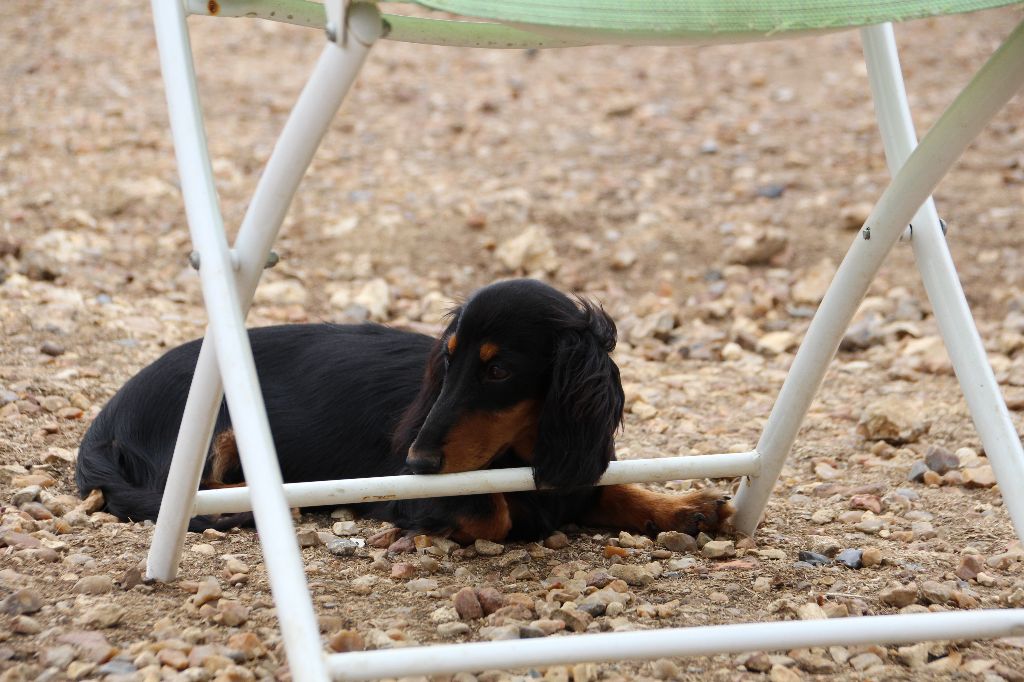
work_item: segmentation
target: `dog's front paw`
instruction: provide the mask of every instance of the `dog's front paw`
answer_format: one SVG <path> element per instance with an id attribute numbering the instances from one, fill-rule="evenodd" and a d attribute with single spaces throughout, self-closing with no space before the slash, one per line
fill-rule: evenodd
<path id="1" fill-rule="evenodd" d="M 721 532 L 728 532 L 731 528 L 729 521 L 735 511 L 728 494 L 720 490 L 708 489 L 684 494 L 667 496 L 665 507 L 656 522 L 658 531 L 676 530 L 696 537 L 701 531 L 711 535 Z"/>

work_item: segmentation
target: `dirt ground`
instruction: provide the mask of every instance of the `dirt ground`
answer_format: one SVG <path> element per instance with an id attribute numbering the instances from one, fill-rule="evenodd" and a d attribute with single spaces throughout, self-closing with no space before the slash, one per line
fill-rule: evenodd
<path id="1" fill-rule="evenodd" d="M 627 392 L 626 425 L 618 444 L 620 458 L 747 450 L 754 445 L 823 287 L 888 180 L 856 32 L 793 41 L 690 49 L 604 47 L 542 52 L 447 49 L 382 42 L 374 51 L 299 191 L 277 247 L 282 262 L 266 275 L 249 322 L 376 320 L 431 331 L 454 299 L 498 278 L 529 274 L 602 301 L 620 325 L 617 355 Z M 205 322 L 179 191 L 147 3 L 44 3 L 9 0 L 0 34 L 0 225 L 0 680 L 268 679 L 288 675 L 257 537 L 251 530 L 189 537 L 178 583 L 141 585 L 135 568 L 145 555 L 153 526 L 119 523 L 72 500 L 75 450 L 90 420 L 121 383 L 173 345 L 201 335 Z M 889 259 L 815 402 L 755 539 L 690 551 L 598 530 L 570 528 L 541 544 L 454 548 L 440 541 L 418 554 L 358 548 L 352 556 L 335 556 L 323 542 L 338 533 L 365 538 L 381 528 L 377 522 L 303 515 L 306 566 L 326 641 L 336 649 L 409 645 L 733 622 L 1024 606 L 1024 559 L 944 351 L 908 245 L 899 244 Z M 1019 234 L 1024 192 L 1024 99 L 1018 97 L 996 118 L 943 183 L 936 196 L 962 280 L 1019 431 L 1024 407 L 1024 291 Z M 190 19 L 224 219 L 233 233 L 274 140 L 323 43 L 321 32 L 252 20 Z M 1024 679 L 1024 637 L 999 641 L 851 647 L 467 674 L 457 679 L 849 679 Z M 897 35 L 916 123 L 923 132 L 1023 15 L 1010 9 L 899 25 Z M 491 615 L 470 619 L 474 599 Z"/>

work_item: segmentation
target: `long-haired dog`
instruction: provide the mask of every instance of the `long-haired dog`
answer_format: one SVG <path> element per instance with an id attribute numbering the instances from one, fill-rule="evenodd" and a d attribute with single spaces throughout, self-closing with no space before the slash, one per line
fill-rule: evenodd
<path id="1" fill-rule="evenodd" d="M 500 467 L 531 466 L 539 491 L 357 504 L 358 514 L 391 522 L 405 530 L 448 535 L 460 541 L 539 538 L 568 523 L 647 532 L 717 530 L 733 511 L 721 492 L 660 493 L 634 485 L 593 486 L 615 457 L 614 437 L 622 421 L 624 398 L 618 368 L 610 356 L 616 341 L 615 324 L 600 307 L 532 280 L 513 280 L 484 287 L 453 312 L 440 339 L 377 325 L 289 325 L 253 329 L 250 338 L 283 478 L 288 482 L 456 472 Z M 194 341 L 170 351 L 131 379 L 108 403 L 93 422 L 80 447 L 76 478 L 82 496 L 97 488 L 103 492 L 107 511 L 123 519 L 156 519 L 201 342 Z M 227 405 L 222 403 L 203 476 L 203 487 L 238 485 L 244 480 Z M 228 527 L 252 516 L 195 517 L 191 530 Z"/>

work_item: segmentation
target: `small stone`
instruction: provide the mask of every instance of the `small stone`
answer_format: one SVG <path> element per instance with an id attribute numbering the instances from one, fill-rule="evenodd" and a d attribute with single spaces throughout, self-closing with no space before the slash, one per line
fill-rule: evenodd
<path id="1" fill-rule="evenodd" d="M 897 656 L 902 663 L 912 669 L 922 668 L 928 661 L 931 643 L 927 642 L 922 642 L 914 645 L 904 646 L 897 648 Z"/>
<path id="2" fill-rule="evenodd" d="M 157 658 L 160 664 L 164 665 L 179 671 L 186 669 L 189 665 L 188 656 L 182 651 L 168 647 L 160 649 L 157 654 Z"/>
<path id="3" fill-rule="evenodd" d="M 835 514 L 833 510 L 827 508 L 823 508 L 815 511 L 811 516 L 811 521 L 816 524 L 823 525 L 830 523 L 835 520 Z"/>
<path id="4" fill-rule="evenodd" d="M 681 675 L 679 668 L 674 662 L 669 659 L 663 658 L 655 660 L 652 664 L 652 671 L 655 678 L 663 680 L 676 680 L 680 679 Z"/>
<path id="5" fill-rule="evenodd" d="M 956 572 L 956 576 L 961 579 L 966 581 L 975 579 L 983 570 L 984 566 L 980 556 L 973 554 L 967 554 L 962 559 Z"/>
<path id="6" fill-rule="evenodd" d="M 798 607 L 796 611 L 799 619 L 804 620 L 824 620 L 829 618 L 821 606 L 814 602 L 809 602 Z"/>
<path id="7" fill-rule="evenodd" d="M 818 553 L 807 551 L 800 551 L 798 554 L 798 559 L 816 567 L 830 564 L 833 561 L 828 557 Z"/>
<path id="8" fill-rule="evenodd" d="M 350 588 L 355 594 L 366 595 L 371 593 L 378 579 L 375 575 L 365 575 L 353 579 L 350 584 Z"/>
<path id="9" fill-rule="evenodd" d="M 865 516 L 860 522 L 856 523 L 854 527 L 861 532 L 868 534 L 878 534 L 884 527 L 884 521 L 880 518 L 872 516 Z"/>
<path id="10" fill-rule="evenodd" d="M 504 626 L 481 627 L 479 633 L 480 637 L 492 641 L 516 640 L 520 639 L 519 625 L 506 625 Z"/>
<path id="11" fill-rule="evenodd" d="M 544 547 L 554 550 L 562 549 L 569 546 L 570 542 L 566 534 L 560 531 L 556 531 L 546 538 L 543 543 Z"/>
<path id="12" fill-rule="evenodd" d="M 416 566 L 410 563 L 404 562 L 399 562 L 392 565 L 390 574 L 392 579 L 401 580 L 407 580 L 412 578 L 419 572 Z"/>
<path id="13" fill-rule="evenodd" d="M 470 587 L 465 587 L 460 590 L 452 597 L 454 606 L 460 617 L 464 620 L 469 620 L 483 617 L 483 610 L 474 590 Z"/>
<path id="14" fill-rule="evenodd" d="M 209 577 L 198 584 L 196 593 L 191 599 L 192 605 L 199 607 L 205 604 L 219 600 L 222 596 L 222 588 L 215 578 Z"/>
<path id="15" fill-rule="evenodd" d="M 42 608 L 43 602 L 42 598 L 36 591 L 29 589 L 20 589 L 9 595 L 0 603 L 0 612 L 10 615 L 15 615 L 28 614 L 37 612 Z"/>
<path id="16" fill-rule="evenodd" d="M 930 471 L 926 463 L 922 460 L 918 460 L 913 463 L 907 475 L 907 480 L 920 483 L 923 482 L 923 479 L 926 472 Z"/>
<path id="17" fill-rule="evenodd" d="M 297 533 L 298 542 L 300 547 L 304 548 L 320 546 L 322 542 L 319 535 L 315 529 L 300 529 Z"/>
<path id="18" fill-rule="evenodd" d="M 351 538 L 343 537 L 345 538 L 335 538 L 328 540 L 325 544 L 327 551 L 334 556 L 345 557 L 354 556 L 356 552 L 363 544 Z"/>
<path id="19" fill-rule="evenodd" d="M 418 579 L 409 580 L 406 584 L 407 589 L 411 592 L 418 593 L 429 592 L 438 588 L 438 581 L 430 578 L 416 578 Z"/>
<path id="20" fill-rule="evenodd" d="M 190 551 L 201 556 L 212 557 L 216 555 L 217 551 L 215 547 L 208 543 L 197 543 L 190 548 Z"/>
<path id="21" fill-rule="evenodd" d="M 125 615 L 125 610 L 111 603 L 104 603 L 96 606 L 86 611 L 80 618 L 76 619 L 77 624 L 92 628 L 111 628 L 117 626 Z"/>
<path id="22" fill-rule="evenodd" d="M 29 616 L 21 614 L 15 617 L 12 622 L 11 629 L 14 633 L 27 635 L 38 634 L 42 629 L 42 625 L 35 619 Z"/>
<path id="23" fill-rule="evenodd" d="M 852 569 L 860 569 L 863 565 L 863 551 L 855 549 L 846 549 L 839 553 L 836 558 L 836 561 Z"/>
<path id="24" fill-rule="evenodd" d="M 931 424 L 923 417 L 928 413 L 927 408 L 922 402 L 897 396 L 888 396 L 872 402 L 861 415 L 857 428 L 857 433 L 868 440 L 884 440 L 893 445 L 899 445 L 915 442 L 930 429 Z"/>
<path id="25" fill-rule="evenodd" d="M 862 550 L 861 560 L 864 567 L 872 567 L 880 565 L 882 562 L 882 554 L 881 550 L 875 547 L 867 547 Z"/>
<path id="26" fill-rule="evenodd" d="M 342 629 L 330 635 L 328 639 L 328 646 L 333 652 L 341 653 L 365 650 L 365 643 L 364 639 L 360 633 L 354 630 L 346 629 Z"/>
<path id="27" fill-rule="evenodd" d="M 469 634 L 471 632 L 471 628 L 465 622 L 458 621 L 439 624 L 437 628 L 438 634 L 444 637 L 455 637 Z"/>
<path id="28" fill-rule="evenodd" d="M 590 614 L 580 610 L 563 608 L 557 610 L 552 614 L 552 618 L 559 620 L 565 623 L 566 627 L 575 632 L 585 632 L 593 618 Z"/>
<path id="29" fill-rule="evenodd" d="M 692 536 L 685 533 L 673 531 L 660 532 L 657 536 L 657 544 L 672 552 L 688 553 L 695 552 L 697 548 L 696 539 Z"/>
<path id="30" fill-rule="evenodd" d="M 922 598 L 929 603 L 936 604 L 945 604 L 953 600 L 956 589 L 949 585 L 935 581 L 926 581 L 921 584 L 920 589 Z"/>
<path id="31" fill-rule="evenodd" d="M 952 470 L 958 469 L 960 465 L 960 459 L 956 454 L 939 445 L 931 445 L 927 449 L 924 460 L 929 469 L 941 475 L 945 474 Z"/>
<path id="32" fill-rule="evenodd" d="M 48 340 L 43 342 L 39 350 L 44 354 L 53 357 L 57 357 L 64 354 L 66 351 L 63 345 L 53 341 Z"/>
<path id="33" fill-rule="evenodd" d="M 654 580 L 654 576 L 642 566 L 634 564 L 613 564 L 609 570 L 611 575 L 624 581 L 629 585 L 636 586 L 645 586 L 651 584 Z"/>
<path id="34" fill-rule="evenodd" d="M 484 587 L 475 589 L 475 593 L 485 615 L 489 615 L 497 611 L 506 605 L 506 598 L 501 592 L 494 588 L 490 587 Z"/>
<path id="35" fill-rule="evenodd" d="M 500 544 L 484 539 L 477 539 L 474 543 L 474 548 L 479 555 L 484 556 L 496 556 L 501 554 L 504 550 L 504 546 Z"/>
<path id="36" fill-rule="evenodd" d="M 887 588 L 878 593 L 878 597 L 882 603 L 899 608 L 907 606 L 916 602 L 918 594 L 918 587 L 914 582 L 907 585 L 898 585 Z"/>
<path id="37" fill-rule="evenodd" d="M 866 670 L 872 667 L 883 663 L 882 659 L 876 654 L 869 652 L 864 652 L 849 659 L 850 665 L 858 672 Z"/>
<path id="38" fill-rule="evenodd" d="M 735 545 L 733 541 L 729 540 L 718 541 L 712 540 L 704 544 L 701 550 L 704 556 L 708 558 L 728 558 L 736 555 Z"/>
<path id="39" fill-rule="evenodd" d="M 769 674 L 769 682 L 800 682 L 803 678 L 799 673 L 783 665 L 776 664 L 771 667 Z"/>
<path id="40" fill-rule="evenodd" d="M 76 594 L 93 595 L 105 594 L 111 592 L 113 588 L 113 582 L 111 576 L 101 574 L 97 575 L 87 576 L 79 579 L 72 589 L 72 593 Z"/>
<path id="41" fill-rule="evenodd" d="M 978 467 L 973 467 L 967 468 L 962 471 L 963 485 L 968 488 L 992 488 L 997 482 L 991 465 L 983 465 Z"/>
<path id="42" fill-rule="evenodd" d="M 882 510 L 881 501 L 877 495 L 863 494 L 853 495 L 850 500 L 850 509 L 860 509 L 870 511 L 875 514 L 880 514 Z"/>
<path id="43" fill-rule="evenodd" d="M 218 601 L 217 608 L 218 612 L 214 619 L 222 625 L 230 627 L 236 627 L 244 623 L 248 620 L 250 613 L 250 609 L 236 600 L 228 599 L 222 599 Z"/>
<path id="44" fill-rule="evenodd" d="M 332 526 L 332 532 L 338 536 L 350 536 L 358 534 L 358 528 L 357 523 L 353 520 L 345 520 L 336 522 Z"/>

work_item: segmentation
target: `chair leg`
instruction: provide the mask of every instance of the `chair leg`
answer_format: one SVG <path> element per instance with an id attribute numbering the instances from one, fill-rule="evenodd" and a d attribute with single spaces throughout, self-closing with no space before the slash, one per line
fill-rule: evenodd
<path id="1" fill-rule="evenodd" d="M 1004 502 L 1019 537 L 1024 540 L 1024 497 L 1006 492 L 1024 489 L 1024 451 L 994 376 L 964 294 L 933 201 L 930 197 L 912 219 L 911 244 L 939 327 L 977 430 L 1004 493 Z M 891 23 L 861 29 L 862 41 L 880 129 L 891 174 L 895 174 L 910 155 L 917 143 L 900 67 L 897 49 Z"/>
<path id="2" fill-rule="evenodd" d="M 253 509 L 272 590 L 280 617 L 285 647 L 293 677 L 303 680 L 327 680 L 328 676 L 316 620 L 291 519 L 244 322 L 243 307 L 217 201 L 197 93 L 185 15 L 180 2 L 151 1 L 174 141 L 191 236 L 200 257 L 200 276 L 216 358 L 231 412 L 242 464 L 254 499 L 260 501 Z M 380 35 L 381 23 L 375 6 L 361 5 L 349 13 L 347 33 L 337 44 L 328 44 L 317 66 L 321 86 L 326 77 L 354 76 L 373 41 Z M 300 101 L 308 105 L 296 113 L 304 117 L 323 111 L 318 95 L 308 94 L 308 87 Z M 215 382 L 205 382 L 195 390 L 197 412 L 204 397 L 217 394 Z M 257 261 L 239 262 L 250 274 L 253 287 L 266 254 Z M 283 176 L 299 178 L 306 167 L 290 163 L 282 171 Z M 187 475 L 196 472 L 195 458 L 181 465 Z M 314 148 L 334 112 L 333 108 L 315 140 L 307 136 Z M 287 204 L 278 207 L 282 217 Z M 183 441 L 196 439 L 190 434 Z"/>
<path id="3" fill-rule="evenodd" d="M 362 31 L 342 49 L 329 43 L 299 97 L 259 181 L 235 242 L 238 265 L 236 277 L 239 297 L 244 309 L 248 310 L 263 268 L 297 188 L 333 118 L 354 81 L 374 39 L 373 22 L 366 22 L 364 27 L 350 20 L 350 29 Z M 216 356 L 208 338 L 203 343 L 175 449 L 147 563 L 147 577 L 163 581 L 172 580 L 176 575 L 188 522 L 192 515 L 193 499 L 199 483 L 222 395 L 222 386 Z"/>
<path id="4" fill-rule="evenodd" d="M 842 336 L 882 262 L 902 232 L 948 170 L 993 116 L 1024 84 L 1024 25 L 1023 21 L 975 76 L 935 124 L 896 175 L 874 208 L 841 264 L 811 324 L 784 383 L 756 449 L 762 456 L 762 471 L 760 475 L 743 479 L 737 496 L 735 526 L 742 533 L 753 534 L 801 424 L 840 342 Z M 1003 485 L 1021 482 L 1009 477 Z"/>

